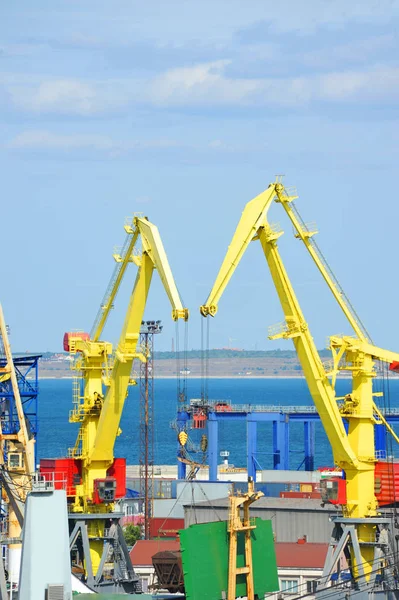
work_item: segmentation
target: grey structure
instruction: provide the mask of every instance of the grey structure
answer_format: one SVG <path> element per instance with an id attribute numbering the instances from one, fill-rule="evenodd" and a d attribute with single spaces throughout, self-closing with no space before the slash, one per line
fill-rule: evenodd
<path id="1" fill-rule="evenodd" d="M 337 510 L 331 505 L 322 506 L 320 500 L 310 499 L 295 499 L 262 497 L 251 508 L 251 517 L 258 517 L 262 519 L 271 520 L 276 542 L 296 542 L 305 536 L 308 542 L 317 543 L 329 543 L 333 526 L 329 518 L 337 515 Z M 198 523 L 205 523 L 228 519 L 228 498 L 224 498 L 195 504 L 184 505 L 185 527 Z"/>
<path id="2" fill-rule="evenodd" d="M 48 597 L 52 586 L 58 586 L 59 598 L 63 600 L 68 600 L 72 599 L 71 578 L 71 568 L 69 546 L 67 502 L 64 490 L 49 491 L 44 487 L 42 491 L 33 491 L 27 495 L 23 530 L 22 553 L 19 593 L 18 600 L 43 600 Z"/>
<path id="3" fill-rule="evenodd" d="M 78 540 L 82 543 L 83 557 L 86 565 L 87 577 L 86 583 L 89 588 L 99 593 L 114 593 L 118 594 L 125 593 L 141 592 L 141 583 L 134 570 L 119 520 L 122 515 L 117 513 L 83 514 L 75 513 L 68 516 L 73 529 L 69 537 L 69 543 L 71 551 Z M 96 575 L 93 574 L 87 523 L 91 520 L 100 518 L 111 522 L 109 529 L 104 529 L 104 536 L 98 539 L 103 541 L 103 550 L 101 560 Z M 104 569 L 106 563 L 113 564 L 112 577 L 106 576 Z"/>
<path id="4" fill-rule="evenodd" d="M 383 516 L 371 517 L 366 519 L 346 518 L 339 517 L 334 520 L 334 527 L 331 541 L 324 566 L 322 578 L 317 585 L 316 600 L 348 600 L 352 595 L 356 595 L 356 600 L 376 600 L 380 598 L 386 600 L 393 600 L 399 598 L 399 590 L 397 570 L 397 538 L 392 532 L 396 529 L 393 514 Z M 374 548 L 374 559 L 369 577 L 366 577 L 361 554 L 361 545 L 356 528 L 364 522 L 375 524 L 377 531 L 373 540 L 362 542 Z M 340 560 L 346 551 L 349 557 L 349 545 L 355 557 L 358 571 L 356 575 L 351 570 L 351 578 L 343 577 L 340 567 Z M 328 584 L 334 579 L 334 584 L 331 588 Z"/>

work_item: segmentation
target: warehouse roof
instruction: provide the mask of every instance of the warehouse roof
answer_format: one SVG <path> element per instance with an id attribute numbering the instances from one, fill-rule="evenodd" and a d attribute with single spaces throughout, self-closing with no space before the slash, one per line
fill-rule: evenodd
<path id="1" fill-rule="evenodd" d="M 281 542 L 275 543 L 277 566 L 280 568 L 310 568 L 314 569 L 323 568 L 324 562 L 329 544 L 317 543 L 310 543 L 303 540 L 298 540 L 298 542 Z M 133 566 L 152 566 L 152 557 L 159 552 L 164 551 L 176 551 L 180 549 L 180 544 L 178 540 L 138 540 L 130 553 Z"/>
<path id="2" fill-rule="evenodd" d="M 320 499 L 290 498 L 268 497 L 261 497 L 253 506 L 253 508 L 260 509 L 299 510 L 310 511 L 317 511 L 334 514 L 337 512 L 332 506 L 327 504 L 323 507 Z M 183 505 L 184 507 L 191 508 L 228 508 L 229 504 L 229 498 L 221 498 L 220 499 L 216 499 L 199 502 L 197 502 L 193 505 L 188 503 Z"/>
<path id="3" fill-rule="evenodd" d="M 160 551 L 176 551 L 180 549 L 180 544 L 178 540 L 138 540 L 135 544 L 130 552 L 130 557 L 134 566 L 152 566 L 152 557 Z"/>
<path id="4" fill-rule="evenodd" d="M 318 543 L 304 543 L 300 540 L 297 542 L 280 542 L 275 544 L 277 565 L 280 568 L 313 568 L 311 569 L 323 568 L 328 548 L 328 544 Z"/>

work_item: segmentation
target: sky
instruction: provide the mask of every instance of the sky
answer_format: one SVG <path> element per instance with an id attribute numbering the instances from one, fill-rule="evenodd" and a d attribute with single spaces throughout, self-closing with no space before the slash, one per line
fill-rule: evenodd
<path id="1" fill-rule="evenodd" d="M 188 348 L 199 348 L 208 326 L 200 318 L 198 307 L 205 302 L 245 204 L 282 174 L 286 186 L 295 186 L 299 196 L 296 204 L 305 221 L 315 221 L 320 229 L 316 240 L 376 344 L 399 352 L 397 241 L 399 211 L 397 198 L 399 67 L 398 37 L 399 7 L 398 0 L 281 0 L 156 1 L 22 0 L 0 5 L 0 124 L 2 273 L 0 295 L 14 351 L 61 351 L 64 331 L 90 329 L 113 269 L 112 250 L 123 243 L 125 217 L 142 212 L 159 228 L 179 290 L 192 315 L 188 327 Z M 267 340 L 268 326 L 284 320 L 260 245 L 251 244 L 219 304 L 219 312 L 209 325 L 209 346 L 254 349 L 290 348 L 292 343 Z M 280 206 L 274 205 L 269 217 L 285 229 L 279 247 L 317 345 L 324 348 L 329 334 L 352 333 L 300 242 L 295 239 Z M 184 345 L 184 325 L 177 330 L 171 319 L 169 302 L 155 273 L 145 317 L 163 320 L 164 330 L 155 343 L 160 351 Z M 136 273 L 133 265 L 127 275 L 104 336 L 116 342 Z"/>

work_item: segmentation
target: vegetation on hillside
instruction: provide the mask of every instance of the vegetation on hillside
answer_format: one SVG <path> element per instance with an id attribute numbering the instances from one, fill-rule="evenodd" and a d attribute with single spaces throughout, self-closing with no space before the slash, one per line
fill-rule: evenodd
<path id="1" fill-rule="evenodd" d="M 225 359 L 228 358 L 266 358 L 289 359 L 293 359 L 297 357 L 295 350 L 283 350 L 279 349 L 275 350 L 261 351 L 244 350 L 221 348 L 223 349 L 211 349 L 206 354 L 209 358 Z M 195 349 L 187 351 L 186 355 L 183 351 L 178 352 L 164 351 L 154 351 L 154 358 L 159 360 L 166 359 L 184 358 L 185 355 L 189 359 L 201 359 L 205 357 L 205 352 Z M 319 351 L 320 357 L 329 357 L 331 354 L 329 350 L 325 349 Z"/>

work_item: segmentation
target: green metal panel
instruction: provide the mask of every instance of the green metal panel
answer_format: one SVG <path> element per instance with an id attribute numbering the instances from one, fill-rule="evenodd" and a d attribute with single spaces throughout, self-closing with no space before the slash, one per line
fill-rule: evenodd
<path id="1" fill-rule="evenodd" d="M 223 591 L 227 592 L 229 539 L 226 522 L 215 522 L 204 524 L 193 525 L 186 529 L 180 531 L 180 540 L 186 599 L 191 600 L 221 600 Z M 254 582 L 255 593 L 261 598 L 267 593 L 278 590 L 279 586 L 278 581 L 275 551 L 271 521 L 256 518 L 256 529 L 251 531 L 253 558 Z M 244 566 L 245 562 L 244 545 L 244 536 L 241 532 L 238 536 L 238 551 L 237 566 Z M 240 575 L 237 579 L 236 596 L 246 596 L 245 577 Z"/>

